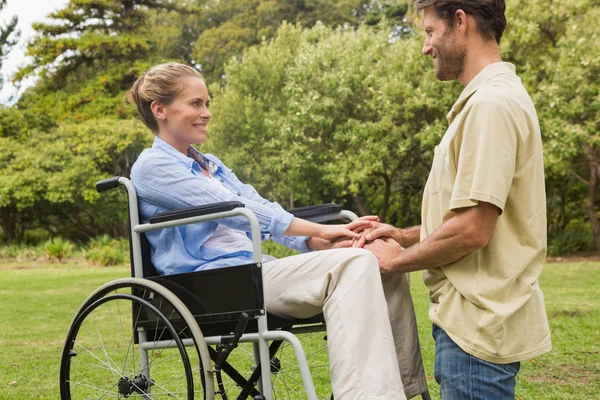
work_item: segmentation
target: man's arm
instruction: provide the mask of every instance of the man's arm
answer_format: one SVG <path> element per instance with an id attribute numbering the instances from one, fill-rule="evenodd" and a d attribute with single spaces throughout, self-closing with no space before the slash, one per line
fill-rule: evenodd
<path id="1" fill-rule="evenodd" d="M 391 225 L 379 223 L 378 221 L 372 222 L 370 227 L 368 227 L 361 232 L 362 236 L 353 243 L 352 247 L 363 247 L 367 241 L 372 241 L 381 237 L 388 237 L 393 239 L 400 244 L 403 248 L 409 247 L 420 241 L 420 226 L 416 226 L 408 228 L 397 228 Z"/>
<path id="2" fill-rule="evenodd" d="M 421 226 L 419 225 L 408 228 L 398 229 L 399 233 L 399 238 L 398 242 L 403 248 L 407 248 L 412 246 L 420 241 L 420 236 Z"/>
<path id="3" fill-rule="evenodd" d="M 382 272 L 407 272 L 440 267 L 454 262 L 472 252 L 486 246 L 494 230 L 499 213 L 499 209 L 492 204 L 481 202 L 476 206 L 465 208 L 456 211 L 456 215 L 447 221 L 423 241 L 412 246 L 404 251 L 396 241 L 390 239 L 378 240 L 368 243 L 364 247 L 375 254 L 378 258 Z"/>

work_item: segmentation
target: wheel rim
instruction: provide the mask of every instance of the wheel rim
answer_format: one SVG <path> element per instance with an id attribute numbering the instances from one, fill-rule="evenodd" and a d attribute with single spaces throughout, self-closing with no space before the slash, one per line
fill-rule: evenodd
<path id="1" fill-rule="evenodd" d="M 181 339 L 181 332 L 176 329 L 170 321 L 174 315 L 167 317 L 163 311 L 146 299 L 127 293 L 116 293 L 102 297 L 80 312 L 71 327 L 63 353 L 61 368 L 61 393 L 64 399 L 122 399 L 127 398 L 150 399 L 194 399 L 193 373 L 188 354 Z M 135 327 L 148 331 L 150 338 L 159 341 L 147 345 L 148 357 L 148 371 L 140 365 L 140 346 Z"/>
<path id="2" fill-rule="evenodd" d="M 306 400 L 306 393 L 292 346 L 285 340 L 271 359 L 271 379 L 273 387 L 273 400 Z M 331 390 L 327 349 L 327 343 L 324 332 L 311 332 L 296 335 L 301 342 L 303 346 L 315 388 L 317 399 L 322 400 L 331 400 Z M 254 371 L 254 353 L 251 343 L 241 343 L 226 360 L 246 379 Z M 238 384 L 223 372 L 222 377 L 222 384 L 228 399 L 236 398 L 240 390 Z M 225 398 L 217 392 L 216 398 Z"/>

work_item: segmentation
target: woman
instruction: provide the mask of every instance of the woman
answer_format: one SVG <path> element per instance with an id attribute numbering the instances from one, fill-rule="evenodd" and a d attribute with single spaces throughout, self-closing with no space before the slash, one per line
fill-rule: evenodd
<path id="1" fill-rule="evenodd" d="M 262 234 L 291 248 L 300 250 L 303 254 L 278 260 L 264 259 L 263 270 L 266 308 L 269 312 L 299 318 L 313 316 L 323 311 L 327 324 L 332 386 L 336 399 L 405 399 L 400 370 L 414 377 L 422 368 L 417 339 L 414 324 L 407 328 L 400 319 L 414 314 L 406 280 L 393 276 L 383 284 L 376 258 L 366 250 L 353 248 L 331 249 L 335 247 L 349 247 L 358 235 L 352 230 L 370 224 L 369 219 L 358 220 L 348 225 L 319 225 L 293 217 L 278 204 L 265 200 L 249 185 L 244 184 L 215 156 L 201 153 L 191 145 L 203 143 L 207 139 L 206 128 L 210 120 L 208 89 L 200 74 L 191 67 L 176 63 L 166 63 L 154 67 L 139 77 L 127 95 L 129 102 L 135 105 L 139 116 L 155 135 L 152 148 L 144 150 L 132 168 L 131 178 L 136 189 L 142 222 L 146 222 L 153 214 L 187 207 L 232 200 L 240 201 L 257 216 Z M 250 226 L 244 218 L 238 217 L 172 228 L 147 234 L 152 250 L 152 260 L 159 273 L 168 274 L 245 264 L 252 261 L 252 245 L 248 237 Z M 397 326 L 392 333 L 390 317 Z M 414 382 L 407 381 L 407 394 Z M 403 357 L 399 370 L 398 356 Z"/>

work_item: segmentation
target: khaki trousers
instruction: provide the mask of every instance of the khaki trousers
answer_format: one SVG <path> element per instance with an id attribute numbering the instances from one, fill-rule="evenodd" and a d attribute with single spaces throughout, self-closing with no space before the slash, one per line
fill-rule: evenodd
<path id="1" fill-rule="evenodd" d="M 364 249 L 348 248 L 308 253 L 267 262 L 263 266 L 266 309 L 271 313 L 299 318 L 306 318 L 323 312 L 326 319 L 331 381 L 335 400 L 401 400 L 412 397 L 427 390 L 418 337 L 413 304 L 409 289 L 408 274 L 396 274 L 382 277 L 376 257 Z"/>

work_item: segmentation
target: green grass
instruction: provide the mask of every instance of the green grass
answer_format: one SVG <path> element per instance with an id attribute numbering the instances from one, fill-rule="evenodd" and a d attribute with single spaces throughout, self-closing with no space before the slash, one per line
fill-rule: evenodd
<path id="1" fill-rule="evenodd" d="M 90 267 L 81 259 L 60 265 L 28 262 L 8 262 L 0 266 L 0 322 L 0 399 L 58 399 L 58 376 L 60 353 L 65 335 L 75 312 L 86 297 L 99 286 L 113 279 L 128 276 L 130 270 L 124 266 L 104 268 Z M 547 265 L 541 279 L 552 331 L 553 351 L 523 364 L 517 386 L 517 399 L 600 399 L 600 287 L 600 262 L 574 262 Z M 430 333 L 431 323 L 427 315 L 427 291 L 418 272 L 412 277 L 412 290 L 419 322 L 422 349 L 432 398 L 439 399 L 438 388 L 433 378 L 434 343 Z"/>

